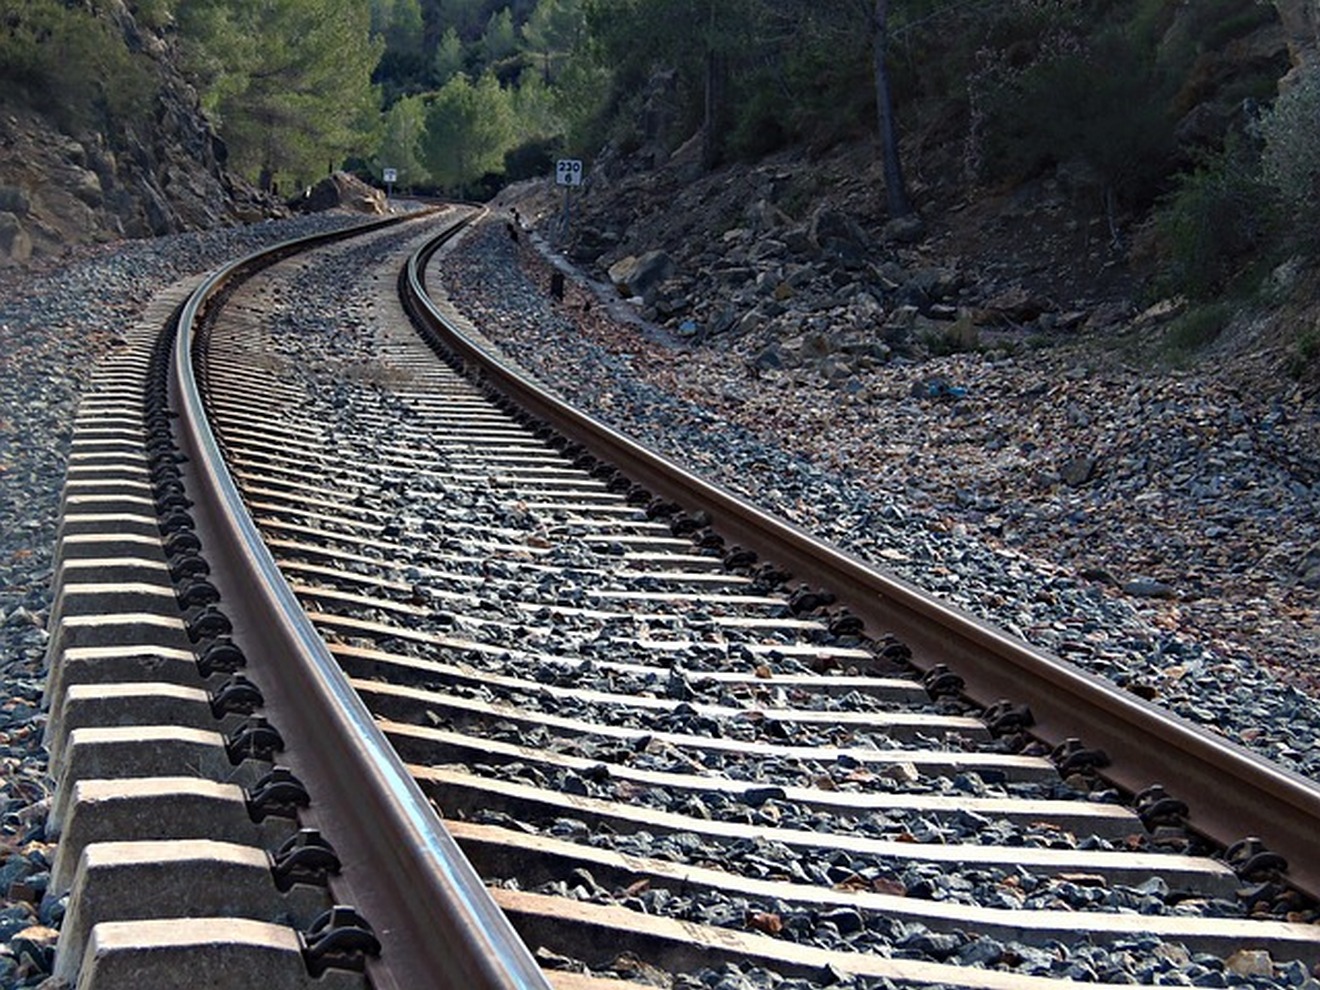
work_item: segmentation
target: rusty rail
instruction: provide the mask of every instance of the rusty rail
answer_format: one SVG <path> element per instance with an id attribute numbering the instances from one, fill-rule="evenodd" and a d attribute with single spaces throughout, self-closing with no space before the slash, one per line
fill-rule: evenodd
<path id="1" fill-rule="evenodd" d="M 1035 717 L 1034 735 L 1053 746 L 1073 737 L 1106 752 L 1113 762 L 1104 775 L 1117 786 L 1134 794 L 1157 782 L 1190 805 L 1189 827 L 1225 847 L 1248 836 L 1259 836 L 1290 863 L 1289 881 L 1307 893 L 1320 896 L 1320 859 L 1315 850 L 1320 817 L 1320 785 L 1275 764 L 935 598 L 908 583 L 819 540 L 697 476 L 556 398 L 498 355 L 481 348 L 435 307 L 425 289 L 424 269 L 439 242 L 421 248 L 399 279 L 407 308 L 432 343 L 466 365 L 471 373 L 517 405 L 660 497 L 677 502 L 689 512 L 705 512 L 724 538 L 788 569 L 797 580 L 829 589 L 865 623 L 870 636 L 893 633 L 909 645 L 919 668 L 945 663 L 965 680 L 967 697 L 985 706 L 1006 699 L 1029 705 Z"/>

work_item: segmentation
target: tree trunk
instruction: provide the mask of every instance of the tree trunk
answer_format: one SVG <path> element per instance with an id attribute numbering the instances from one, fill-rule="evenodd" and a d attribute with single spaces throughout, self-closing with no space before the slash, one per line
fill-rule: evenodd
<path id="1" fill-rule="evenodd" d="M 704 120 L 702 147 L 703 166 L 708 170 L 715 168 L 723 158 L 724 144 L 724 125 L 727 73 L 727 63 L 724 53 L 718 49 L 716 35 L 716 6 L 712 2 L 709 8 L 709 35 L 706 41 Z"/>
<path id="2" fill-rule="evenodd" d="M 901 163 L 896 122 L 887 64 L 887 28 L 888 0 L 874 0 L 872 23 L 873 67 L 876 93 L 878 124 L 882 149 L 887 208 L 892 218 L 905 217 L 914 211 L 907 194 Z"/>
<path id="3" fill-rule="evenodd" d="M 726 71 L 724 57 L 711 50 L 707 55 L 705 90 L 704 123 L 702 154 L 704 167 L 709 170 L 719 165 L 723 157 L 724 145 L 724 115 Z"/>
<path id="4" fill-rule="evenodd" d="M 719 5 L 728 0 L 705 0 L 706 22 L 705 46 L 706 56 L 704 123 L 701 138 L 701 163 L 708 170 L 715 168 L 725 158 L 725 124 L 729 99 L 729 60 L 723 47 L 725 43 L 719 35 Z"/>

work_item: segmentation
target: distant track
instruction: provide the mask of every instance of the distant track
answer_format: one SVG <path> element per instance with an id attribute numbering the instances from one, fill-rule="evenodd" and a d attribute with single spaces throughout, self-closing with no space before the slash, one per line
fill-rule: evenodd
<path id="1" fill-rule="evenodd" d="M 1320 927 L 1277 914 L 1320 886 L 1319 789 L 848 557 L 707 483 L 566 405 L 522 373 L 424 285 L 428 259 L 470 216 L 453 210 L 442 237 L 417 252 L 397 282 L 410 326 L 387 280 L 375 279 L 373 324 L 356 328 L 349 358 L 322 355 L 273 317 L 286 277 L 263 257 L 216 274 L 184 306 L 167 405 L 177 409 L 177 452 L 158 431 L 135 454 L 125 421 L 122 454 L 146 473 L 113 497 L 145 499 L 143 533 L 161 589 L 142 601 L 117 599 L 132 629 L 90 649 L 151 660 L 103 722 L 143 726 L 202 725 L 228 672 L 196 673 L 245 661 L 252 688 L 230 686 L 239 708 L 222 719 L 238 769 L 191 740 L 166 761 L 200 774 L 146 770 L 66 772 L 55 804 L 72 824 L 98 778 L 169 778 L 153 801 L 205 805 L 198 780 L 239 778 L 251 793 L 275 760 L 290 767 L 308 794 L 297 825 L 319 830 L 278 874 L 319 881 L 360 913 L 338 936 L 377 987 L 597 986 L 596 980 L 555 969 L 575 959 L 597 972 L 686 971 L 728 960 L 813 979 L 830 969 L 910 983 L 995 987 L 1063 986 L 1068 981 L 1024 976 L 1004 954 L 978 968 L 942 962 L 970 944 L 1175 941 L 1225 958 L 1242 948 L 1266 948 L 1275 959 L 1320 960 Z M 96 749 L 68 702 L 81 663 L 73 625 L 52 640 L 52 738 L 60 755 Z M 120 935 L 109 897 L 69 907 L 90 942 Z M 1234 899 L 1242 889 L 1276 917 L 1199 917 L 1192 905 Z M 1059 771 L 1077 783 L 1149 791 L 1137 812 L 1066 787 Z M 938 876 L 999 890 L 985 904 L 934 898 Z M 1126 913 L 1127 890 L 1167 889 L 1165 914 Z M 1066 891 L 1088 903 L 1071 910 L 1025 908 L 1030 892 Z M 239 914 L 277 927 L 314 911 L 275 904 Z M 149 816 L 136 841 L 203 838 Z M 278 827 L 229 832 L 228 845 L 259 850 Z M 1197 852 L 1261 835 L 1229 866 Z M 158 382 L 144 420 L 169 427 Z M 294 974 L 285 942 L 261 950 Z M 82 957 L 61 940 L 61 965 L 71 974 Z M 87 872 L 65 863 L 57 878 L 75 886 Z M 160 701 L 159 673 L 168 668 L 175 696 Z M 171 629 L 168 643 L 147 643 L 155 623 Z M 249 708 L 269 720 L 239 730 Z M 63 588 L 84 587 L 66 565 Z"/>

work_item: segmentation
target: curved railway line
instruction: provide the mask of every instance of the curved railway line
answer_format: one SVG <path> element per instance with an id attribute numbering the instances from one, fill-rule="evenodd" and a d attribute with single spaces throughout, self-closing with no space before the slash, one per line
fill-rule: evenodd
<path id="1" fill-rule="evenodd" d="M 452 207 L 425 221 L 395 220 L 250 257 L 163 298 L 83 402 L 70 461 L 51 620 L 48 743 L 56 786 L 49 830 L 60 838 L 48 896 L 66 899 L 55 975 L 80 987 L 271 986 L 608 988 L 629 977 L 655 985 L 726 962 L 825 985 L 850 976 L 912 985 L 1057 987 L 1124 976 L 1077 961 L 1102 944 L 1151 976 L 1174 944 L 1213 971 L 1224 960 L 1320 963 L 1320 933 L 1310 899 L 1320 888 L 1320 788 L 936 601 L 713 487 L 567 406 L 518 370 L 426 284 L 428 262 L 474 215 Z M 357 315 L 328 321 L 298 308 L 298 273 L 338 252 L 361 277 Z M 394 282 L 402 242 L 410 259 Z"/>

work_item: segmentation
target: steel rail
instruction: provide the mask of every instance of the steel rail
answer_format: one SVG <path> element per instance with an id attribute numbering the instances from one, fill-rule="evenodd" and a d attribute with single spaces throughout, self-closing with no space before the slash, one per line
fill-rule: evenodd
<path id="1" fill-rule="evenodd" d="M 482 348 L 436 308 L 425 290 L 425 266 L 440 243 L 424 245 L 409 261 L 400 279 L 406 307 L 434 343 L 465 364 L 471 374 L 654 494 L 710 516 L 713 528 L 727 539 L 787 568 L 795 580 L 829 589 L 864 622 L 872 637 L 891 632 L 909 645 L 919 668 L 944 663 L 964 679 L 967 697 L 985 706 L 1004 699 L 1029 705 L 1034 716 L 1033 735 L 1052 745 L 1079 737 L 1087 747 L 1102 749 L 1113 762 L 1103 773 L 1115 785 L 1134 794 L 1157 782 L 1190 806 L 1189 827 L 1225 847 L 1249 836 L 1260 836 L 1290 863 L 1288 881 L 1309 894 L 1320 896 L 1320 785 L 1222 738 L 928 594 L 909 583 L 822 541 L 686 470 L 548 392 L 499 355 Z"/>
<path id="2" fill-rule="evenodd" d="M 289 747 L 283 756 L 307 786 L 314 802 L 305 817 L 336 845 L 345 868 L 331 886 L 337 901 L 353 904 L 372 925 L 382 945 L 380 961 L 368 961 L 368 973 L 376 990 L 430 987 L 458 990 L 549 990 L 545 977 L 355 693 L 285 582 L 247 511 L 210 426 L 194 372 L 199 320 L 206 305 L 233 279 L 287 255 L 332 239 L 321 235 L 285 243 L 234 262 L 208 277 L 183 308 L 175 351 L 170 396 L 180 412 L 177 430 L 185 454 L 198 528 L 237 641 L 249 652 L 281 659 L 252 672 L 265 694 L 271 722 L 281 730 Z"/>

